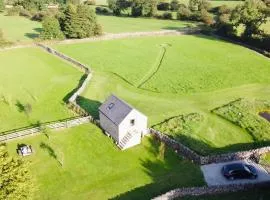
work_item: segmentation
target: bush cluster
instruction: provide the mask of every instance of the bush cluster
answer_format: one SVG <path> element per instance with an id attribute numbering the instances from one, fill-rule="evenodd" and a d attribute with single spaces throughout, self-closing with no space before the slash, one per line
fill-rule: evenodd
<path id="1" fill-rule="evenodd" d="M 235 101 L 215 109 L 212 112 L 228 120 L 244 129 L 253 137 L 254 141 L 258 142 L 259 141 L 269 140 L 270 138 L 270 123 L 261 117 L 259 116 L 258 112 L 263 110 L 265 109 L 266 110 L 270 109 L 270 102 L 268 101 L 256 100 L 252 101 L 245 99 L 239 99 Z"/>

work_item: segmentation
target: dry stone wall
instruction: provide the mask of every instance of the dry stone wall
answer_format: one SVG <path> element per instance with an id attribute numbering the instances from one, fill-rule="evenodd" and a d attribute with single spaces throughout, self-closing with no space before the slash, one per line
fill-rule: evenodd
<path id="1" fill-rule="evenodd" d="M 231 153 L 214 155 L 204 156 L 199 155 L 188 147 L 175 140 L 171 138 L 167 135 L 151 128 L 149 130 L 151 134 L 152 134 L 158 139 L 163 142 L 170 147 L 178 154 L 188 159 L 197 164 L 202 165 L 214 163 L 217 163 L 230 161 L 248 159 L 253 159 L 253 160 L 257 158 L 261 155 L 265 153 L 270 152 L 270 146 L 263 147 L 246 151 L 240 151 Z"/>
<path id="2" fill-rule="evenodd" d="M 244 184 L 240 185 L 239 184 L 235 185 L 219 186 L 214 186 L 208 187 L 206 186 L 200 187 L 180 188 L 172 190 L 164 194 L 157 197 L 153 198 L 153 200 L 169 200 L 182 197 L 189 196 L 194 196 L 213 195 L 225 193 L 243 191 L 252 189 L 257 188 L 265 188 L 270 187 L 270 182 L 263 182 L 261 183 Z"/>

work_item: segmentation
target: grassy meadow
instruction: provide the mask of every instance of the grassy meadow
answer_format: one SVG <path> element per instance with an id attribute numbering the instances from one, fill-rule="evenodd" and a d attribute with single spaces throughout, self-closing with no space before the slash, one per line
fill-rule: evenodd
<path id="1" fill-rule="evenodd" d="M 38 37 L 42 27 L 41 23 L 34 21 L 32 21 L 24 17 L 16 16 L 5 16 L 4 14 L 0 14 L 0 27 L 3 31 L 4 34 L 4 38 L 10 41 L 18 43 L 18 42 L 23 43 L 25 43 L 33 41 L 33 39 Z"/>
<path id="2" fill-rule="evenodd" d="M 195 27 L 196 23 L 182 21 L 170 20 L 162 20 L 147 18 L 139 18 L 125 17 L 107 16 L 99 15 L 98 16 L 97 15 L 98 21 L 102 26 L 105 33 L 115 33 L 128 32 L 149 31 L 170 30 L 180 30 L 185 27 L 190 26 Z"/>
<path id="3" fill-rule="evenodd" d="M 199 186 L 204 185 L 203 177 L 199 168 L 190 162 L 182 159 L 169 149 L 163 146 L 151 137 L 146 137 L 142 144 L 125 151 L 120 151 L 112 141 L 112 140 L 104 135 L 100 129 L 93 125 L 89 124 L 57 132 L 49 133 L 49 139 L 44 135 L 17 140 L 8 143 L 9 152 L 16 156 L 16 147 L 18 143 L 31 144 L 34 150 L 34 154 L 26 158 L 31 162 L 31 171 L 37 181 L 37 188 L 36 199 L 82 199 L 149 199 L 174 188 L 192 186 Z"/>
<path id="4" fill-rule="evenodd" d="M 0 132 L 22 127 L 34 124 L 38 121 L 44 122 L 67 118 L 75 115 L 69 111 L 64 104 L 63 99 L 66 95 L 74 89 L 78 83 L 82 73 L 68 64 L 55 57 L 48 54 L 37 48 L 22 48 L 20 49 L 14 49 L 0 52 L 0 58 L 1 62 L 0 71 L 0 125 Z M 25 107 L 26 103 L 31 105 L 30 113 L 25 112 Z"/>
<path id="5" fill-rule="evenodd" d="M 213 109 L 242 97 L 250 99 L 270 99 L 269 88 L 270 63 L 268 59 L 248 49 L 210 37 L 194 36 L 165 36 L 167 37 L 149 38 L 123 39 L 119 40 L 95 42 L 81 44 L 59 45 L 53 47 L 91 66 L 94 71 L 94 76 L 87 90 L 78 102 L 96 117 L 98 117 L 97 108 L 112 92 L 130 103 L 148 116 L 150 127 L 172 117 L 195 112 L 204 115 L 204 120 L 201 126 L 192 134 L 185 137 L 186 141 L 193 144 L 195 150 L 203 154 L 228 152 L 253 147 L 254 141 L 247 131 L 210 112 Z M 162 44 L 166 46 L 167 50 L 159 68 L 157 68 L 162 50 Z M 142 80 L 147 80 L 142 86 L 138 87 Z M 98 55 L 103 55 L 102 60 Z"/>

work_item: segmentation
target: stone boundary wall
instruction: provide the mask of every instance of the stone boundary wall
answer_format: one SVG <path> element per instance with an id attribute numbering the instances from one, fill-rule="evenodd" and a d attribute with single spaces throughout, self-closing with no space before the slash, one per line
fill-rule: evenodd
<path id="1" fill-rule="evenodd" d="M 197 164 L 202 165 L 214 163 L 217 163 L 230 161 L 247 159 L 258 160 L 259 156 L 265 153 L 270 152 L 270 146 L 254 149 L 246 151 L 240 151 L 231 153 L 214 155 L 204 156 L 199 155 L 188 147 L 175 140 L 171 138 L 166 134 L 165 134 L 151 128 L 148 131 L 158 139 L 163 142 L 170 147 L 178 154 L 188 159 Z"/>
<path id="2" fill-rule="evenodd" d="M 180 188 L 172 190 L 166 193 L 156 197 L 152 199 L 154 200 L 169 200 L 182 197 L 189 196 L 194 196 L 213 195 L 227 193 L 250 190 L 252 189 L 259 188 L 268 188 L 270 187 L 270 183 L 268 180 L 267 182 L 242 184 L 238 184 L 222 186 L 214 186 L 208 187 L 206 186 L 200 187 Z"/>
<path id="3" fill-rule="evenodd" d="M 90 68 L 87 68 L 89 67 L 72 58 L 59 52 L 52 48 L 40 43 L 35 44 L 39 47 L 40 47 L 48 52 L 61 58 L 71 63 L 77 67 L 81 70 L 82 70 L 86 73 L 84 74 L 89 74 L 90 72 Z"/>
<path id="4" fill-rule="evenodd" d="M 186 146 L 182 144 L 171 138 L 165 134 L 158 131 L 154 129 L 150 128 L 149 131 L 149 133 L 153 135 L 159 140 L 163 142 L 168 146 L 172 148 L 175 152 L 181 156 L 182 156 L 188 159 L 197 164 L 200 164 L 201 162 L 201 156 Z"/>
<path id="5" fill-rule="evenodd" d="M 76 39 L 67 39 L 63 41 L 57 42 L 59 44 L 63 44 L 82 43 L 87 42 L 102 41 L 118 39 L 129 38 L 141 37 L 150 36 L 157 36 L 176 35 L 184 35 L 200 33 L 200 29 L 198 28 L 183 28 L 180 30 L 172 30 L 154 31 L 134 32 L 114 33 L 108 33 L 101 36 L 91 37 L 92 38 Z"/>
<path id="6" fill-rule="evenodd" d="M 66 60 L 66 61 L 71 63 L 81 70 L 85 72 L 83 73 L 87 76 L 86 77 L 82 83 L 81 82 L 77 89 L 73 94 L 68 100 L 67 104 L 68 108 L 72 110 L 76 113 L 82 116 L 89 116 L 89 113 L 81 107 L 78 105 L 76 101 L 78 96 L 81 95 L 86 88 L 92 77 L 92 73 L 90 69 L 87 65 L 83 64 L 76 60 L 62 53 L 61 53 L 54 49 L 50 47 L 43 44 L 38 43 L 37 46 L 40 47 L 45 50 L 49 53 L 59 57 L 62 59 Z"/>
<path id="7" fill-rule="evenodd" d="M 91 122 L 95 121 L 94 120 L 93 117 L 89 116 L 85 117 L 83 117 L 70 119 L 62 121 L 52 122 L 53 123 L 42 124 L 41 126 L 33 127 L 26 129 L 10 132 L 4 135 L 0 135 L 0 142 L 4 142 L 10 140 L 27 136 L 40 134 L 44 128 L 45 127 L 52 130 L 56 130 L 66 128 L 68 128 Z"/>

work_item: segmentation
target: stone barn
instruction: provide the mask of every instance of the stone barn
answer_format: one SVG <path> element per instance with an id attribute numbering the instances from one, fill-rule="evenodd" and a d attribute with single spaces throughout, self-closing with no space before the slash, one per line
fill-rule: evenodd
<path id="1" fill-rule="evenodd" d="M 124 101 L 120 99 L 114 95 L 111 95 L 99 108 L 100 124 L 104 131 L 108 134 L 117 142 L 118 146 L 122 149 L 126 149 L 136 145 L 140 144 L 143 136 L 148 133 L 147 126 L 147 117 L 143 114 Z"/>

